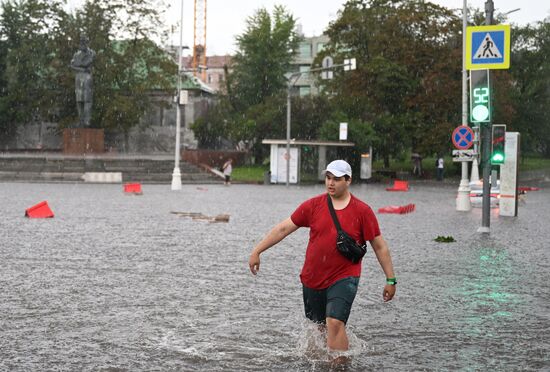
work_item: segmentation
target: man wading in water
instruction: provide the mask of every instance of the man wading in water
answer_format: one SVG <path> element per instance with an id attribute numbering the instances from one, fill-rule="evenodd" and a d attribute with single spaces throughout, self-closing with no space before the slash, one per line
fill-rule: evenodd
<path id="1" fill-rule="evenodd" d="M 305 314 L 308 319 L 325 327 L 327 332 L 327 346 L 332 351 L 346 351 L 350 347 L 345 327 L 350 314 L 352 304 L 356 294 L 361 270 L 361 260 L 355 263 L 342 255 L 336 246 L 337 231 L 328 206 L 327 194 L 321 194 L 302 203 L 291 216 L 274 227 L 253 250 L 249 259 L 249 266 L 252 274 L 256 275 L 260 267 L 260 254 L 279 242 L 300 227 L 310 227 L 309 241 L 305 256 L 305 260 L 300 276 L 303 287 L 303 294 Z M 381 235 L 377 220 L 370 207 L 350 193 L 349 188 L 351 181 L 351 166 L 343 160 L 335 160 L 328 165 L 325 171 L 325 187 L 335 209 L 337 218 L 343 230 L 361 245 L 369 241 L 386 276 L 386 281 L 383 291 L 383 301 L 391 301 L 396 291 L 396 282 L 389 248 Z"/>

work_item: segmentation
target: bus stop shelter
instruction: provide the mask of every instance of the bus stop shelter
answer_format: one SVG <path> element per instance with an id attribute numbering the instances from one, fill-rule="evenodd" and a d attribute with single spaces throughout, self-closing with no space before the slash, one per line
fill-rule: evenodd
<path id="1" fill-rule="evenodd" d="M 338 141 L 322 141 L 300 140 L 290 140 L 290 153 L 287 153 L 287 139 L 263 139 L 262 144 L 271 145 L 270 156 L 270 183 L 286 183 L 287 171 L 287 161 L 290 161 L 289 178 L 289 183 L 298 183 L 300 179 L 300 155 L 302 146 L 316 147 L 318 151 L 318 162 L 317 166 L 318 180 L 324 180 L 324 176 L 323 171 L 326 167 L 327 163 L 326 159 L 327 147 L 352 147 L 356 145 L 352 142 Z"/>

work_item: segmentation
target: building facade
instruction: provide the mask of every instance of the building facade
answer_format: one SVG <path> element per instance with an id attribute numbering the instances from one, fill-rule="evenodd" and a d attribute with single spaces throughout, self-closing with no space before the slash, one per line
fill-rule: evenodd
<path id="1" fill-rule="evenodd" d="M 229 68 L 231 61 L 231 55 L 223 55 L 221 56 L 206 56 L 206 76 L 203 82 L 206 85 L 215 92 L 221 92 L 225 91 L 226 73 L 226 68 Z M 192 70 L 193 56 L 186 56 L 182 58 L 182 65 L 185 70 Z"/>
<path id="2" fill-rule="evenodd" d="M 328 36 L 322 34 L 321 36 L 307 37 L 300 42 L 297 55 L 291 65 L 291 72 L 302 72 L 303 74 L 293 83 L 292 93 L 300 96 L 315 95 L 319 93 L 319 89 L 315 83 L 317 75 L 311 75 L 307 73 L 313 66 L 313 62 L 319 53 L 323 51 L 329 40 Z"/>

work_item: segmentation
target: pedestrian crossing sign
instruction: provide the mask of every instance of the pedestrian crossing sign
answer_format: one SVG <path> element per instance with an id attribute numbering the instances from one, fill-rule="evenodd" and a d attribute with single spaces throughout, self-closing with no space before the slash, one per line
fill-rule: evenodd
<path id="1" fill-rule="evenodd" d="M 495 25 L 493 26 L 483 26 L 467 27 L 466 34 L 466 54 L 465 59 L 466 65 L 466 69 L 471 70 L 494 69 L 508 69 L 510 65 L 510 25 Z"/>

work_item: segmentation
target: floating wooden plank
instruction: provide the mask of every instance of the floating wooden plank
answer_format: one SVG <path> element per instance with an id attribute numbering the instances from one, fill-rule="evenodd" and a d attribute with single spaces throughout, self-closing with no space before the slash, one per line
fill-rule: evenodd
<path id="1" fill-rule="evenodd" d="M 181 217 L 189 217 L 193 219 L 194 220 L 198 220 L 210 222 L 212 223 L 229 222 L 230 215 L 228 214 L 220 214 L 215 216 L 211 216 L 205 215 L 201 213 L 195 212 L 181 212 L 173 211 L 169 213 L 175 214 Z"/>

